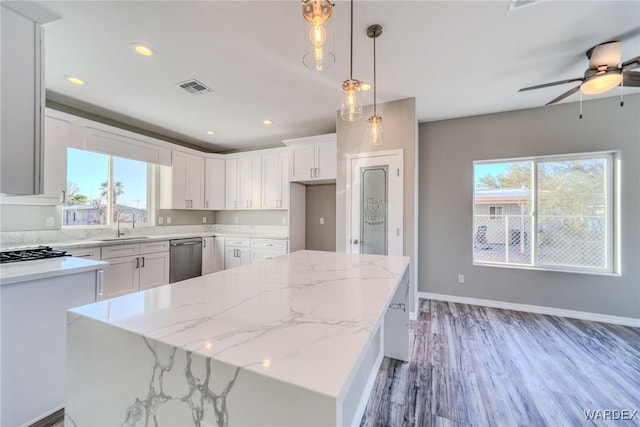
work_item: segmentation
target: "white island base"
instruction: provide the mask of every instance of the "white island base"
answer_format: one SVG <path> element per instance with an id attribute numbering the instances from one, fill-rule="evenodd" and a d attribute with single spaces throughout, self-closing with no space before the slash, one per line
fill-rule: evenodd
<path id="1" fill-rule="evenodd" d="M 406 361 L 409 353 L 408 282 L 408 258 L 301 251 L 268 261 L 241 267 L 77 308 L 68 313 L 68 370 L 66 416 L 69 425 L 84 426 L 96 425 L 297 426 L 359 425 L 372 385 L 384 355 Z"/>

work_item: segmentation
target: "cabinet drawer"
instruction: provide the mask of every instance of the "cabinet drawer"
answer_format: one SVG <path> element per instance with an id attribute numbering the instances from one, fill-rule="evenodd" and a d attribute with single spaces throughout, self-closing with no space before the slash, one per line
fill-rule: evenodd
<path id="1" fill-rule="evenodd" d="M 285 255 L 285 252 L 276 251 L 262 250 L 251 250 L 251 263 L 259 262 L 270 259 Z"/>
<path id="2" fill-rule="evenodd" d="M 123 245 L 107 246 L 102 248 L 101 253 L 102 254 L 101 259 L 108 259 L 118 257 L 130 256 L 139 254 L 140 244 L 132 244 L 130 245 Z"/>
<path id="3" fill-rule="evenodd" d="M 225 237 L 225 247 L 251 247 L 251 239 L 249 238 Z"/>
<path id="4" fill-rule="evenodd" d="M 75 257 L 81 258 L 85 258 L 95 260 L 100 260 L 101 256 L 101 252 L 99 247 L 91 247 L 89 248 L 80 248 L 69 250 L 67 250 L 68 253 Z"/>
<path id="5" fill-rule="evenodd" d="M 140 254 L 147 254 L 161 252 L 165 252 L 169 251 L 169 241 L 156 241 L 152 242 L 140 243 Z"/>
<path id="6" fill-rule="evenodd" d="M 251 239 L 251 245 L 252 249 L 262 249 L 273 250 L 283 254 L 287 253 L 288 240 L 272 239 L 257 239 L 253 238 L 255 239 Z"/>

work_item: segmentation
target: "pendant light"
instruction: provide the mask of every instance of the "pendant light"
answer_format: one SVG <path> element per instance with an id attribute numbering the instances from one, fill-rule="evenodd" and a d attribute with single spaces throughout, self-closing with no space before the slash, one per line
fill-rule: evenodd
<path id="1" fill-rule="evenodd" d="M 373 115 L 368 119 L 367 142 L 372 145 L 381 145 L 383 137 L 382 117 L 377 114 L 377 104 L 376 94 L 377 90 L 376 71 L 376 38 L 382 34 L 382 26 L 375 24 L 368 27 L 367 32 L 368 37 L 373 38 L 373 65 L 374 75 L 373 92 L 374 96 Z"/>
<path id="2" fill-rule="evenodd" d="M 328 50 L 326 45 L 327 37 L 327 32 L 325 25 L 332 15 L 332 10 L 334 5 L 327 0 L 302 0 L 302 14 L 305 20 L 311 24 L 311 27 L 308 35 L 308 39 L 311 45 L 311 50 L 306 53 L 303 57 L 303 61 L 304 65 L 313 70 L 320 71 L 330 68 L 335 62 L 335 57 L 333 53 Z"/>
<path id="3" fill-rule="evenodd" d="M 358 92 L 362 82 L 358 80 L 353 79 L 353 0 L 351 0 L 350 37 L 350 76 L 348 80 L 343 81 L 342 86 L 341 85 L 343 92 L 341 98 L 341 117 L 343 120 L 352 122 L 362 117 L 362 107 L 358 98 Z"/>

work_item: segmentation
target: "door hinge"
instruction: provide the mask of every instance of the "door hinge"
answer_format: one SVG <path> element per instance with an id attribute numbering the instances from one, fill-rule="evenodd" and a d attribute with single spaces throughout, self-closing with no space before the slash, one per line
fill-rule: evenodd
<path id="1" fill-rule="evenodd" d="M 398 167 L 397 172 L 397 176 L 399 177 L 400 176 L 400 172 Z"/>
<path id="2" fill-rule="evenodd" d="M 400 230 L 401 229 L 397 228 L 397 236 L 400 236 Z"/>

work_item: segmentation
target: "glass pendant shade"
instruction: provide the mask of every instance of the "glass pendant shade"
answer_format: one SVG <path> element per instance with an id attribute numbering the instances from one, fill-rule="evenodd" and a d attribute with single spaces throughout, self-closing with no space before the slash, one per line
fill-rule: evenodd
<path id="1" fill-rule="evenodd" d="M 320 71 L 330 68 L 335 63 L 335 55 L 328 49 L 327 42 L 328 38 L 327 34 L 328 32 L 326 27 L 331 16 L 333 5 L 327 0 L 303 0 L 302 9 L 302 14 L 305 20 L 311 25 L 307 35 L 306 52 L 303 57 L 303 62 L 306 67 L 313 70 Z"/>
<path id="2" fill-rule="evenodd" d="M 374 146 L 381 145 L 383 140 L 383 134 L 382 117 L 378 115 L 373 115 L 368 120 L 368 127 L 366 136 L 367 138 L 367 143 Z"/>
<path id="3" fill-rule="evenodd" d="M 360 81 L 351 79 L 342 82 L 341 109 L 341 119 L 347 121 L 355 121 L 362 117 L 362 106 L 360 102 L 358 94 L 359 92 Z"/>

